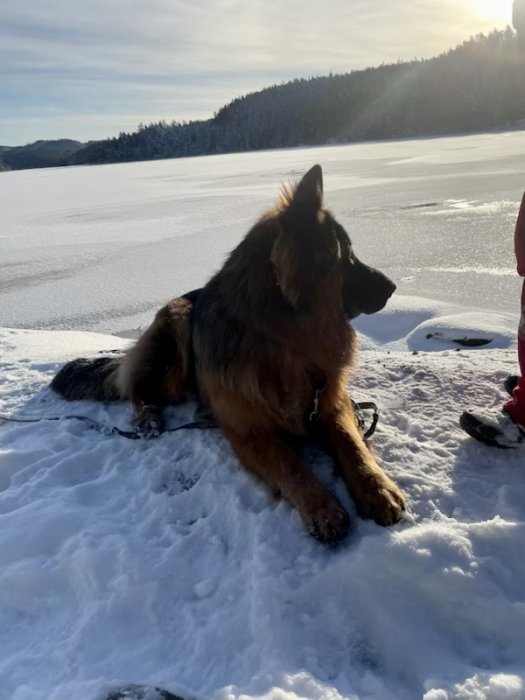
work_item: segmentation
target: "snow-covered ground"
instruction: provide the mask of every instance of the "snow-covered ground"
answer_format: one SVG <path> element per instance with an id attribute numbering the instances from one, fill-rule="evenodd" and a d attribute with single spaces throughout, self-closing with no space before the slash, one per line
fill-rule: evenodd
<path id="1" fill-rule="evenodd" d="M 102 700 L 113 686 L 143 682 L 199 699 L 338 700 L 520 700 L 525 696 L 525 460 L 520 451 L 497 451 L 474 443 L 458 429 L 458 413 L 469 405 L 501 405 L 505 374 L 516 371 L 515 340 L 519 282 L 513 273 L 512 228 L 525 180 L 520 133 L 88 168 L 0 174 L 0 414 L 32 417 L 82 414 L 108 426 L 129 427 L 129 405 L 64 404 L 46 386 L 64 360 L 126 347 L 126 338 L 85 331 L 134 332 L 150 320 L 155 307 L 171 296 L 202 283 L 275 194 L 276 183 L 298 175 L 316 161 L 324 164 L 327 203 L 348 229 L 362 258 L 391 273 L 400 288 L 383 313 L 356 321 L 362 342 L 359 369 L 352 391 L 356 400 L 375 399 L 382 414 L 373 442 L 379 461 L 408 494 L 409 513 L 405 522 L 387 530 L 359 519 L 326 457 L 310 448 L 304 457 L 341 498 L 352 515 L 354 530 L 342 547 L 329 551 L 307 536 L 297 514 L 240 470 L 219 430 L 170 433 L 148 443 L 104 435 L 75 420 L 0 425 L 0 700 Z M 190 420 L 192 405 L 171 409 L 170 426 Z M 453 341 L 466 337 L 490 340 L 482 349 L 466 349 Z"/>

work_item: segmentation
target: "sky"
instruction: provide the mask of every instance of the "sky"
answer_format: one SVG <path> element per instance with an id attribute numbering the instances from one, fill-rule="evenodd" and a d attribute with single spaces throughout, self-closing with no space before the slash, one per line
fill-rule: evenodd
<path id="1" fill-rule="evenodd" d="M 0 0 L 0 145 L 20 145 L 40 139 L 71 138 L 84 141 L 117 135 L 121 131 L 133 131 L 141 121 L 205 119 L 238 96 L 298 77 L 340 73 L 394 61 L 435 56 L 476 34 L 511 24 L 511 0 L 322 0 L 171 0 Z"/>

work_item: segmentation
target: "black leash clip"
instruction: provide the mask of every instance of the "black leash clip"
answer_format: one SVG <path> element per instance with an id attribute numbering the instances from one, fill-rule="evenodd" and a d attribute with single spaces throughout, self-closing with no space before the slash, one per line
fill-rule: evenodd
<path id="1" fill-rule="evenodd" d="M 356 402 L 352 401 L 352 403 L 358 424 L 360 429 L 363 433 L 363 437 L 367 439 L 373 435 L 376 429 L 379 418 L 379 413 L 377 405 L 375 402 Z M 368 429 L 366 431 L 366 422 L 363 413 L 365 411 L 373 411 L 372 421 Z"/>

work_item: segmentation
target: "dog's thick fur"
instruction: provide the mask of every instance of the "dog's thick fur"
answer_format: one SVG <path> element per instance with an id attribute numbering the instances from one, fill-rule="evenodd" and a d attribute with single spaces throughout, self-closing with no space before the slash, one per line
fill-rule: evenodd
<path id="1" fill-rule="evenodd" d="M 361 516 L 385 525 L 399 521 L 404 509 L 404 496 L 377 464 L 361 434 L 347 390 L 356 344 L 349 320 L 362 313 L 374 313 L 384 306 L 396 286 L 381 273 L 359 262 L 353 251 L 346 231 L 322 205 L 322 170 L 315 165 L 293 189 L 285 190 L 276 206 L 258 221 L 204 288 L 170 302 L 157 313 L 154 323 L 121 359 L 75 360 L 64 367 L 54 379 L 51 386 L 67 399 L 91 398 L 98 400 L 130 399 L 134 405 L 136 426 L 150 436 L 162 430 L 162 407 L 190 396 L 197 397 L 202 409 L 212 415 L 224 431 L 243 466 L 296 508 L 310 533 L 325 542 L 335 542 L 347 536 L 349 517 L 333 494 L 325 489 L 292 448 L 293 436 L 320 435 L 333 455 Z"/>

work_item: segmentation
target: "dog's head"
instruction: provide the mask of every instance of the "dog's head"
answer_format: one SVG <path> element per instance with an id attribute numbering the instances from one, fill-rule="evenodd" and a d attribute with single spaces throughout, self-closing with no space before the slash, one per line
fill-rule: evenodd
<path id="1" fill-rule="evenodd" d="M 323 209 L 323 188 L 321 167 L 317 164 L 307 172 L 295 189 L 285 192 L 279 207 L 281 228 L 273 247 L 271 258 L 277 281 L 287 302 L 297 310 L 306 310 L 316 288 L 331 282 L 339 288 L 345 314 L 351 319 L 362 313 L 371 314 L 381 310 L 395 290 L 395 284 L 381 272 L 361 262 L 354 253 L 348 234 L 329 212 Z"/>

